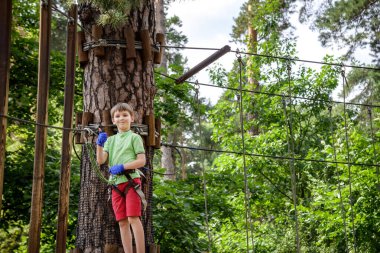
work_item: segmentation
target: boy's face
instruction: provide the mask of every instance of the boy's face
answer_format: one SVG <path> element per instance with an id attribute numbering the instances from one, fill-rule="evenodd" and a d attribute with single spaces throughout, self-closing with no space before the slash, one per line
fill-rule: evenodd
<path id="1" fill-rule="evenodd" d="M 131 115 L 129 111 L 116 111 L 113 116 L 112 121 L 117 127 L 120 133 L 121 132 L 129 131 L 130 129 L 131 124 L 134 120 L 133 116 Z"/>

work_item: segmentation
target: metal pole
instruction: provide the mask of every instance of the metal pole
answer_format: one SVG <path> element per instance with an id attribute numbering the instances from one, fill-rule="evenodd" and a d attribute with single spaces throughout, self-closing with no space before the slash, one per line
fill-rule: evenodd
<path id="1" fill-rule="evenodd" d="M 33 179 L 32 198 L 30 221 L 30 226 L 28 242 L 28 253 L 35 253 L 39 252 L 43 199 L 44 173 L 47 133 L 47 128 L 40 125 L 36 125 L 35 140 L 35 150 Z M 38 84 L 37 103 L 37 124 L 47 124 L 48 91 L 49 89 L 50 63 L 50 43 L 51 21 L 51 0 L 42 0 L 40 5 L 39 48 Z"/>
<path id="2" fill-rule="evenodd" d="M 192 76 L 199 72 L 201 70 L 209 65 L 231 50 L 230 46 L 226 45 L 220 49 L 213 54 L 192 68 L 187 72 L 177 79 L 176 79 L 175 83 L 178 84 L 182 83 Z"/>
<path id="3" fill-rule="evenodd" d="M 7 0 L 3 1 L 0 1 L 0 63 L 0 115 L 7 115 L 8 111 L 8 100 L 9 86 L 10 50 L 11 19 L 12 13 L 12 0 Z M 2 207 L 3 184 L 4 180 L 5 162 L 6 129 L 7 127 L 7 117 L 1 117 L 0 120 L 0 212 Z"/>
<path id="4" fill-rule="evenodd" d="M 60 182 L 59 196 L 58 219 L 56 243 L 56 253 L 66 253 L 67 225 L 69 207 L 70 177 L 71 169 L 71 163 L 72 131 L 64 129 L 62 139 L 62 148 Z M 64 111 L 63 128 L 72 128 L 74 100 L 75 80 L 75 66 L 76 44 L 76 40 L 77 32 L 76 34 L 77 18 L 77 5 L 73 4 L 69 11 L 69 18 L 67 26 L 66 51 L 66 61 L 65 84 Z"/>

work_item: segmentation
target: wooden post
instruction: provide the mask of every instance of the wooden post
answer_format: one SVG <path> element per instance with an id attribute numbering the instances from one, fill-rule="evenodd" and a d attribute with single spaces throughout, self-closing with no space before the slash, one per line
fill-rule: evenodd
<path id="1" fill-rule="evenodd" d="M 45 166 L 45 159 L 47 135 L 47 128 L 36 124 L 34 167 L 31 210 L 29 235 L 28 242 L 28 253 L 35 253 L 39 252 L 40 242 L 41 224 L 43 200 L 44 172 Z M 38 89 L 37 99 L 37 124 L 47 124 L 48 90 L 49 92 L 50 61 L 51 15 L 51 0 L 41 1 L 40 9 L 39 44 Z"/>
<path id="2" fill-rule="evenodd" d="M 72 137 L 72 130 L 63 130 L 62 143 L 62 148 L 60 181 L 59 196 L 58 219 L 56 242 L 56 253 L 66 253 L 67 225 L 69 207 L 70 176 Z M 69 20 L 67 25 L 66 54 L 65 92 L 64 101 L 64 111 L 63 128 L 72 128 L 73 119 L 72 121 L 74 102 L 75 80 L 75 67 L 76 43 L 77 9 L 77 5 L 73 4 L 69 11 Z"/>
<path id="3" fill-rule="evenodd" d="M 132 27 L 130 26 L 128 26 L 124 28 L 124 36 L 126 40 L 126 60 L 136 58 L 135 39 L 135 34 Z"/>
<path id="4" fill-rule="evenodd" d="M 146 116 L 145 117 L 145 122 L 148 126 L 148 135 L 146 139 L 146 142 L 147 146 L 155 146 L 155 123 L 154 114 L 152 113 Z"/>
<path id="5" fill-rule="evenodd" d="M 83 51 L 83 44 L 85 41 L 85 34 L 83 31 L 79 31 L 77 34 L 77 40 L 78 56 L 78 60 L 82 68 L 87 64 L 88 60 L 88 53 L 87 51 Z"/>
<path id="6" fill-rule="evenodd" d="M 158 135 L 159 136 L 155 136 L 155 146 L 153 146 L 157 149 L 160 149 L 161 145 L 161 122 L 160 118 L 156 118 L 155 121 L 155 128 L 156 132 Z"/>
<path id="7" fill-rule="evenodd" d="M 82 123 L 83 112 L 77 112 L 76 115 L 76 122 L 75 124 L 77 128 L 78 126 L 83 124 Z M 75 140 L 75 144 L 83 144 L 83 142 L 81 142 L 81 133 L 76 133 Z"/>
<path id="8" fill-rule="evenodd" d="M 92 25 L 92 35 L 95 41 L 100 41 L 98 40 L 102 39 L 103 31 L 102 27 L 98 25 Z M 98 47 L 94 48 L 94 55 L 98 57 L 104 57 L 105 53 L 105 48 L 103 47 Z"/>
<path id="9" fill-rule="evenodd" d="M 0 2 L 0 66 L 0 115 L 7 115 L 8 111 L 8 101 L 9 85 L 10 53 L 11 24 L 12 8 L 12 0 L 4 0 Z M 5 167 L 5 151 L 6 139 L 7 117 L 0 117 L 0 212 L 1 214 L 2 204 L 3 187 Z"/>
<path id="10" fill-rule="evenodd" d="M 159 52 L 155 52 L 154 55 L 154 63 L 156 64 L 160 64 L 162 60 L 162 58 L 164 51 L 164 47 L 160 47 L 159 50 Z M 156 36 L 156 43 L 157 43 L 161 46 L 165 46 L 165 38 L 163 33 L 157 33 Z"/>
<path id="11" fill-rule="evenodd" d="M 140 31 L 140 35 L 142 43 L 142 53 L 143 57 L 142 58 L 145 65 L 147 62 L 152 60 L 152 48 L 151 41 L 149 33 L 150 32 L 146 29 Z"/>
<path id="12" fill-rule="evenodd" d="M 103 110 L 105 111 L 101 111 L 102 119 L 103 126 L 104 125 L 106 125 L 106 127 L 104 127 L 104 131 L 106 132 L 108 137 L 114 135 L 113 128 L 111 125 L 113 124 L 112 121 L 111 117 L 110 110 Z"/>
<path id="13" fill-rule="evenodd" d="M 90 112 L 83 112 L 82 119 L 82 126 L 85 127 L 89 125 L 93 120 L 93 114 Z M 82 132 L 81 135 L 81 143 L 84 143 L 85 141 L 85 135 L 88 133 Z"/>

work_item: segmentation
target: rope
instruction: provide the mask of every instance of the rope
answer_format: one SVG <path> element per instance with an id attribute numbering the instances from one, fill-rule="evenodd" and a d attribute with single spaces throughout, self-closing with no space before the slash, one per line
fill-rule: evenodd
<path id="1" fill-rule="evenodd" d="M 296 243 L 296 248 L 298 253 L 300 252 L 299 226 L 297 206 L 296 180 L 296 176 L 294 162 L 295 164 L 294 155 L 295 157 L 294 148 L 294 136 L 292 124 L 292 100 L 290 99 L 289 111 L 290 115 L 287 114 L 287 107 L 285 99 L 283 97 L 284 114 L 288 127 L 286 128 L 287 136 L 288 152 L 290 155 L 291 159 L 289 159 L 289 164 L 291 172 L 291 183 L 293 203 L 295 214 L 294 219 L 295 217 Z M 290 62 L 288 62 L 287 67 L 288 85 L 290 97 L 292 92 L 291 87 L 291 79 L 290 77 L 291 73 L 291 69 Z"/>
<path id="2" fill-rule="evenodd" d="M 208 201 L 207 188 L 206 175 L 204 163 L 204 152 L 201 152 L 201 160 L 202 178 L 203 188 L 204 198 L 205 218 L 208 240 L 208 252 L 212 253 L 212 238 L 209 226 Z M 199 86 L 198 84 L 195 88 L 195 96 L 197 104 L 198 120 L 198 129 L 199 139 L 201 143 L 199 144 L 202 144 L 202 140 L 201 119 L 201 114 L 200 110 L 201 110 L 200 106 L 199 93 Z"/>
<path id="3" fill-rule="evenodd" d="M 95 160 L 96 154 L 94 148 L 94 144 L 91 143 L 85 135 L 85 148 L 89 151 L 90 165 L 100 180 L 108 185 L 112 185 L 111 184 L 107 178 L 105 178 L 98 165 L 97 166 L 97 161 Z M 92 130 L 89 128 L 85 128 L 89 135 L 96 135 L 96 133 Z"/>
<path id="4" fill-rule="evenodd" d="M 347 233 L 346 214 L 346 213 L 343 202 L 341 190 L 340 180 L 338 172 L 338 164 L 335 164 L 336 176 L 338 180 L 338 188 L 340 203 L 342 216 L 344 228 L 344 234 L 345 240 L 346 252 L 349 252 L 348 242 Z M 336 141 L 335 141 L 333 128 L 332 121 L 332 107 L 331 104 L 328 108 L 329 112 L 330 125 L 330 129 L 332 141 L 332 145 L 334 154 L 334 159 L 336 162 L 337 157 L 336 150 Z"/>
<path id="5" fill-rule="evenodd" d="M 288 96 L 290 95 L 267 92 L 258 91 L 254 90 L 246 89 L 242 89 L 243 92 L 247 92 L 255 94 L 259 94 L 264 95 L 276 97 L 283 97 L 295 99 L 308 100 L 308 101 L 330 103 L 332 102 L 338 104 L 343 104 L 343 102 L 341 101 L 333 101 L 329 99 L 318 99 L 299 96 L 294 96 L 290 97 Z M 215 85 L 213 84 L 204 83 L 196 82 L 200 85 L 210 87 L 223 89 L 235 91 L 240 92 L 239 88 L 228 87 Z M 370 106 L 374 108 L 380 108 L 380 105 L 368 104 L 363 104 L 352 102 L 346 102 L 347 105 L 366 106 Z M 164 73 L 159 72 L 155 71 L 156 74 L 163 76 L 172 80 L 175 81 L 176 79 Z M 185 81 L 188 83 L 192 84 L 196 84 L 195 82 L 189 81 Z M 269 84 L 270 83 L 264 83 L 261 85 L 265 86 Z"/>
<path id="6" fill-rule="evenodd" d="M 348 134 L 347 117 L 347 110 L 345 101 L 346 99 L 346 81 L 345 72 L 343 68 L 342 69 L 341 73 L 342 77 L 343 94 L 344 116 L 344 124 L 345 136 L 346 148 L 347 156 L 347 160 L 349 163 L 351 159 L 350 156 L 350 150 Z M 351 214 L 352 230 L 354 242 L 354 253 L 356 253 L 357 249 L 356 237 L 355 222 L 355 216 L 353 204 L 352 187 L 352 182 L 351 184 L 352 179 L 351 174 L 351 164 L 348 164 L 348 170 L 349 178 L 348 176 L 349 186 L 349 193 Z"/>
<path id="7" fill-rule="evenodd" d="M 239 90 L 240 88 L 239 98 L 240 124 L 242 143 L 242 154 L 243 160 L 244 178 L 245 200 L 245 209 L 246 215 L 245 213 L 246 223 L 246 239 L 247 253 L 249 253 L 250 252 L 249 247 L 249 229 L 250 227 L 251 237 L 252 249 L 254 253 L 254 251 L 253 228 L 251 218 L 249 192 L 248 181 L 246 161 L 246 152 L 245 145 L 244 130 L 243 107 L 243 103 L 242 80 L 242 62 L 241 57 L 239 53 L 237 53 L 237 56 L 239 64 Z"/>

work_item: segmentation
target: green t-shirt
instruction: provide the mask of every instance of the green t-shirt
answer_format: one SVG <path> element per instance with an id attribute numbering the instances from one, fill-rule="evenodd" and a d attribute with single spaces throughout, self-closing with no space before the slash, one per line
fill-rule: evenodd
<path id="1" fill-rule="evenodd" d="M 104 145 L 104 151 L 108 153 L 109 165 L 111 167 L 118 164 L 124 164 L 136 160 L 138 154 L 145 153 L 143 141 L 140 135 L 133 133 L 130 129 L 130 131 L 119 133 L 108 138 Z M 117 185 L 128 181 L 125 175 L 110 175 L 110 182 Z M 140 174 L 136 171 L 136 172 L 130 174 L 131 178 L 139 178 Z"/>

